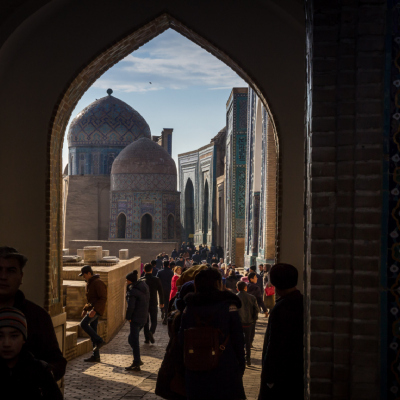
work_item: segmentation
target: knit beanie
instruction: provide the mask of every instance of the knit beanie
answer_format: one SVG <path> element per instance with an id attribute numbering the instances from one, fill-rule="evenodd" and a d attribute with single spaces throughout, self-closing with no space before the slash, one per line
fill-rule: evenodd
<path id="1" fill-rule="evenodd" d="M 138 278 L 138 272 L 139 271 L 135 270 L 131 272 L 126 275 L 126 279 L 133 283 L 137 282 Z"/>
<path id="2" fill-rule="evenodd" d="M 25 340 L 27 339 L 27 323 L 25 315 L 21 311 L 16 308 L 12 307 L 4 307 L 0 309 L 0 328 L 5 327 L 10 327 L 18 329 L 23 335 Z"/>

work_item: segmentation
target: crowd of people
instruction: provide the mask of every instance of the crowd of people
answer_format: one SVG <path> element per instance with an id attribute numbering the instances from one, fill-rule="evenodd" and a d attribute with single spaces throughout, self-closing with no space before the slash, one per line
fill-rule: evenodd
<path id="1" fill-rule="evenodd" d="M 302 399 L 304 390 L 303 379 L 303 297 L 297 288 L 298 272 L 291 264 L 281 264 L 252 266 L 241 275 L 233 264 L 225 264 L 221 248 L 183 244 L 178 254 L 175 248 L 170 256 L 162 253 L 149 263 L 142 265 L 142 271 L 134 270 L 126 276 L 126 319 L 131 327 L 128 340 L 133 356 L 132 363 L 126 367 L 126 371 L 140 371 L 143 364 L 140 354 L 140 333 L 143 328 L 146 346 L 154 343 L 159 307 L 163 324 L 168 325 L 169 341 L 157 379 L 156 394 L 170 400 L 198 400 L 211 399 L 242 400 L 246 398 L 243 386 L 244 369 L 252 365 L 251 356 L 256 324 L 260 314 L 269 319 L 263 347 L 259 399 Z M 44 309 L 28 300 L 19 289 L 27 259 L 14 248 L 0 246 L 0 384 L 5 398 L 63 399 L 56 382 L 65 375 L 66 361 L 60 350 L 50 317 Z M 87 302 L 82 311 L 81 327 L 87 332 L 93 342 L 93 354 L 85 362 L 100 363 L 100 349 L 105 343 L 97 333 L 98 318 L 104 313 L 107 297 L 107 287 L 88 265 L 82 267 L 80 276 L 85 279 Z"/>
<path id="2" fill-rule="evenodd" d="M 179 253 L 175 250 L 169 255 L 162 253 L 154 260 L 143 266 L 141 276 L 135 271 L 127 276 L 127 318 L 131 326 L 129 341 L 133 351 L 133 362 L 125 369 L 138 372 L 143 363 L 140 357 L 139 332 L 144 327 L 145 344 L 153 343 L 157 324 L 157 311 L 161 309 L 162 324 L 168 325 L 169 342 L 157 379 L 156 394 L 166 399 L 177 400 L 189 400 L 218 399 L 241 400 L 246 398 L 242 381 L 245 368 L 252 366 L 251 355 L 255 333 L 255 326 L 260 314 L 269 319 L 263 347 L 261 381 L 259 399 L 302 399 L 304 390 L 303 379 L 303 302 L 301 293 L 296 288 L 298 277 L 297 269 L 289 264 L 263 264 L 245 269 L 241 275 L 234 264 L 224 263 L 222 249 L 213 248 L 209 251 L 207 246 L 196 247 L 184 243 Z M 142 285 L 147 283 L 147 291 Z"/>

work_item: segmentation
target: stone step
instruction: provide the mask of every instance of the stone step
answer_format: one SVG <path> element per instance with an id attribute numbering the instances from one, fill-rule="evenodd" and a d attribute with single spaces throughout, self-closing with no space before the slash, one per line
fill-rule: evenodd
<path id="1" fill-rule="evenodd" d="M 78 338 L 77 341 L 76 352 L 76 356 L 81 356 L 79 355 L 85 354 L 92 351 L 93 350 L 93 346 L 91 340 L 86 338 Z"/>
<path id="2" fill-rule="evenodd" d="M 67 320 L 66 325 L 66 331 L 69 332 L 74 332 L 78 334 L 79 327 L 80 321 L 75 321 Z"/>
<path id="3" fill-rule="evenodd" d="M 78 333 L 76 332 L 70 331 L 66 331 L 66 349 L 73 348 L 71 347 L 76 346 L 77 341 L 78 337 Z"/>

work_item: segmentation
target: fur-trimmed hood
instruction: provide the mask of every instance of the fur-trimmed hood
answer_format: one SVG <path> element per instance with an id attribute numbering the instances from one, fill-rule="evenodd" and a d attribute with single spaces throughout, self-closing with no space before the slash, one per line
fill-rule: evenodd
<path id="1" fill-rule="evenodd" d="M 216 290 L 211 292 L 205 293 L 191 293 L 187 294 L 184 298 L 186 305 L 195 307 L 211 305 L 217 303 L 223 302 L 227 302 L 234 305 L 238 308 L 242 307 L 241 306 L 241 300 L 236 295 L 229 291 L 222 291 Z"/>

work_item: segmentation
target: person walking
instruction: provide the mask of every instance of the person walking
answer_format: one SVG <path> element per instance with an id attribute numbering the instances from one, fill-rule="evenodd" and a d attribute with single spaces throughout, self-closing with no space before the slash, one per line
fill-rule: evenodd
<path id="1" fill-rule="evenodd" d="M 263 297 L 262 292 L 259 287 L 257 283 L 257 277 L 255 272 L 250 272 L 250 273 L 247 277 L 249 282 L 247 286 L 247 292 L 255 297 L 257 301 L 259 308 L 263 310 L 264 308 Z M 252 328 L 251 341 L 251 343 L 253 343 L 255 335 L 255 323 Z"/>
<path id="2" fill-rule="evenodd" d="M 163 302 L 164 307 L 162 309 L 162 314 L 163 324 L 166 325 L 167 323 L 168 308 L 169 302 L 169 298 L 171 290 L 171 282 L 173 275 L 174 277 L 174 272 L 171 270 L 169 261 L 165 260 L 164 263 L 164 268 L 158 272 L 157 276 L 160 280 L 163 288 L 164 301 Z"/>
<path id="3" fill-rule="evenodd" d="M 172 278 L 171 279 L 171 289 L 169 299 L 170 300 L 175 297 L 178 291 L 178 288 L 176 284 L 177 280 L 178 280 L 182 273 L 183 268 L 181 266 L 177 265 L 176 266 L 174 269 L 174 274 Z"/>
<path id="4" fill-rule="evenodd" d="M 235 270 L 231 269 L 227 278 L 225 284 L 227 289 L 231 290 L 232 292 L 237 293 L 237 283 L 239 280 L 236 274 Z"/>
<path id="5" fill-rule="evenodd" d="M 298 276 L 298 271 L 293 265 L 280 263 L 273 266 L 270 271 L 271 283 L 280 297 L 271 311 L 265 336 L 262 357 L 262 367 L 259 400 L 304 399 L 303 338 L 303 296 L 297 288 Z"/>
<path id="6" fill-rule="evenodd" d="M 126 276 L 126 281 L 127 285 L 126 296 L 127 309 L 125 318 L 130 322 L 130 333 L 128 338 L 128 342 L 132 349 L 133 353 L 133 363 L 124 369 L 128 371 L 141 371 L 140 367 L 143 363 L 140 357 L 139 334 L 141 330 L 144 326 L 148 319 L 149 310 L 150 294 L 149 288 L 143 280 L 138 280 L 138 271 L 135 270 Z"/>
<path id="7" fill-rule="evenodd" d="M 149 288 L 150 296 L 147 322 L 144 326 L 145 343 L 155 343 L 154 334 L 156 330 L 157 324 L 158 305 L 157 292 L 158 294 L 160 308 L 164 308 L 164 295 L 161 280 L 153 275 L 152 270 L 153 269 L 151 264 L 146 264 L 144 268 L 145 276 L 140 279 L 147 284 Z"/>
<path id="8" fill-rule="evenodd" d="M 187 400 L 241 400 L 246 398 L 242 380 L 245 369 L 244 336 L 238 310 L 241 306 L 241 302 L 238 297 L 229 291 L 222 291 L 222 278 L 217 269 L 211 267 L 200 271 L 195 277 L 195 293 L 190 293 L 185 296 L 186 307 L 182 315 L 181 323 L 179 331 L 179 340 L 184 349 L 185 359 L 185 386 Z M 205 327 L 209 331 L 218 332 L 219 349 L 223 349 L 213 366 L 203 362 L 207 358 L 213 357 L 212 347 L 202 345 L 208 344 L 207 335 L 201 335 L 202 330 L 197 330 Z M 199 340 L 193 341 L 192 332 Z M 191 357 L 190 364 L 187 356 Z"/>
<path id="9" fill-rule="evenodd" d="M 91 357 L 84 359 L 85 362 L 100 362 L 100 355 L 99 350 L 105 343 L 101 337 L 97 333 L 97 329 L 99 317 L 104 314 L 107 298 L 107 287 L 98 274 L 95 275 L 90 265 L 86 265 L 81 268 L 80 276 L 82 276 L 86 282 L 86 292 L 87 302 L 82 312 L 82 320 L 80 323 L 81 328 L 88 334 L 91 339 L 93 346 L 93 353 Z"/>
<path id="10" fill-rule="evenodd" d="M 252 295 L 247 292 L 247 283 L 240 281 L 237 284 L 238 295 L 241 301 L 242 307 L 238 310 L 241 321 L 244 334 L 245 345 L 246 355 L 246 362 L 247 366 L 251 366 L 251 343 L 252 333 L 255 329 L 255 325 L 258 318 L 259 309 L 256 298 Z"/>
<path id="11" fill-rule="evenodd" d="M 269 313 L 275 305 L 275 294 L 272 294 L 267 296 L 266 291 L 265 293 L 266 288 L 271 288 L 272 286 L 271 282 L 270 281 L 269 273 L 271 266 L 270 264 L 264 264 L 263 268 L 264 272 L 263 277 L 263 284 L 264 288 L 263 299 L 266 310 Z"/>

